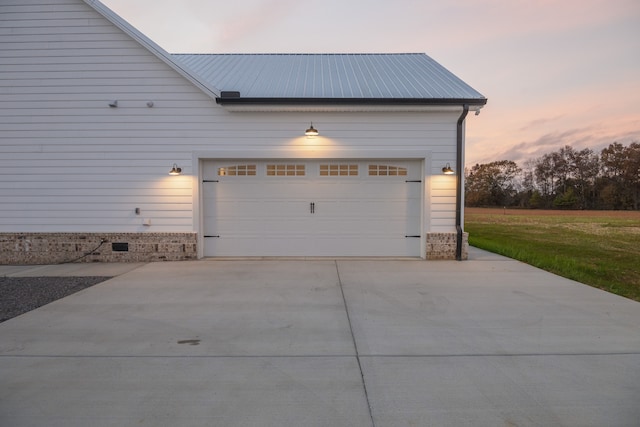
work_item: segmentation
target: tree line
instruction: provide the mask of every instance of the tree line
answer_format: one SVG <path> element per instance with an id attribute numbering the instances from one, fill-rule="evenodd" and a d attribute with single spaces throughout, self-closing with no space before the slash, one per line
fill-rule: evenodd
<path id="1" fill-rule="evenodd" d="M 525 162 L 522 168 L 511 160 L 502 160 L 484 164 L 477 164 L 469 169 L 465 169 L 465 205 L 469 206 L 538 208 L 543 209 L 593 209 L 616 210 L 640 210 L 640 143 L 634 142 L 626 146 L 615 142 L 597 153 L 590 149 L 577 150 L 568 145 L 558 150 Z"/>

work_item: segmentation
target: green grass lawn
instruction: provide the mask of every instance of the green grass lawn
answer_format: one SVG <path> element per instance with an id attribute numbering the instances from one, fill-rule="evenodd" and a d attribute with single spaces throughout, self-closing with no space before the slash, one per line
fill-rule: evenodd
<path id="1" fill-rule="evenodd" d="M 465 212 L 465 231 L 469 232 L 469 245 L 513 258 L 565 277 L 635 300 L 640 302 L 640 212 L 602 212 L 576 211 L 570 212 L 486 209 L 467 208 Z"/>

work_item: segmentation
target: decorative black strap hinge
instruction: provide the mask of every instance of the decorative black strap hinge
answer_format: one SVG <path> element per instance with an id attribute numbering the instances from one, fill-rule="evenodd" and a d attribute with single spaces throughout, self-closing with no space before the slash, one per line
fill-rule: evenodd
<path id="1" fill-rule="evenodd" d="M 205 235 L 202 237 L 207 238 L 220 238 L 220 235 Z"/>
<path id="2" fill-rule="evenodd" d="M 409 183 L 420 183 L 423 181 L 421 180 L 407 180 L 404 182 Z"/>
<path id="3" fill-rule="evenodd" d="M 418 235 L 405 235 L 405 238 L 419 238 L 422 236 Z"/>
<path id="4" fill-rule="evenodd" d="M 220 181 L 216 180 L 204 180 L 201 182 L 206 183 L 217 183 Z"/>

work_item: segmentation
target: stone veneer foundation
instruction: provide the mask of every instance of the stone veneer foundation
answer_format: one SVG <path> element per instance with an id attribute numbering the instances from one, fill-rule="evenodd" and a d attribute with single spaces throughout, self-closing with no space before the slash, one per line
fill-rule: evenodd
<path id="1" fill-rule="evenodd" d="M 0 264 L 10 265 L 43 264 L 54 264 L 70 262 L 138 262 L 190 260 L 197 258 L 196 233 L 0 233 Z"/>
<path id="2" fill-rule="evenodd" d="M 427 233 L 426 238 L 427 247 L 426 252 L 428 260 L 456 260 L 456 253 L 457 233 Z M 467 260 L 469 247 L 468 242 L 468 233 L 463 233 L 462 252 L 461 260 Z"/>
<path id="3" fill-rule="evenodd" d="M 70 262 L 140 262 L 192 260 L 197 258 L 197 240 L 196 233 L 0 233 L 0 265 L 56 264 Z M 428 233 L 426 237 L 427 245 L 427 260 L 456 260 L 456 233 Z M 468 233 L 463 233 L 462 260 L 468 259 Z"/>

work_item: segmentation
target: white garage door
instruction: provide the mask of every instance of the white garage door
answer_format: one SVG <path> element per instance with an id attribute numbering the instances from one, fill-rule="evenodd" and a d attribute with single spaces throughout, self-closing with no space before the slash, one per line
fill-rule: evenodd
<path id="1" fill-rule="evenodd" d="M 203 170 L 204 256 L 420 256 L 420 233 L 422 196 L 421 161 L 366 160 L 288 160 L 284 161 L 258 160 L 205 161 Z"/>

